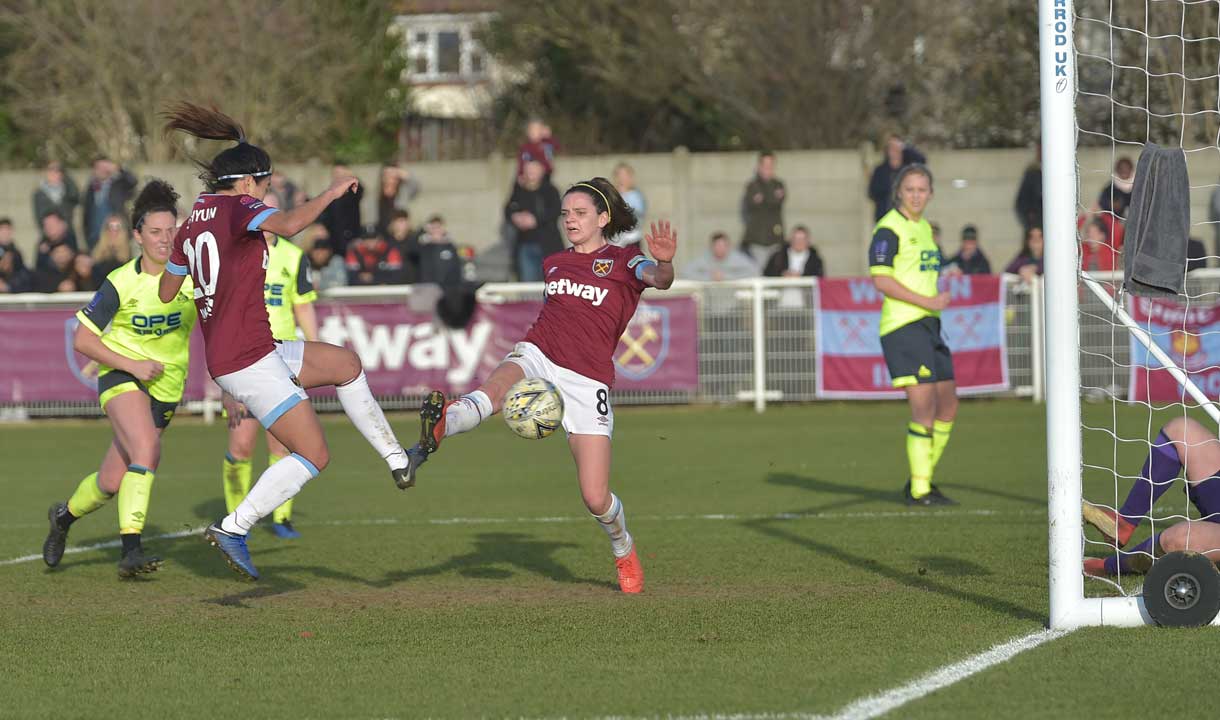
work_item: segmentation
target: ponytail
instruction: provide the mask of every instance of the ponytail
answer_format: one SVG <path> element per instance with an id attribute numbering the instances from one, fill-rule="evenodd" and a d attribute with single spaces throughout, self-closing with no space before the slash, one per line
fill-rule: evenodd
<path id="1" fill-rule="evenodd" d="M 207 108 L 187 102 L 178 102 L 161 114 L 167 119 L 164 131 L 168 134 L 176 130 L 197 138 L 224 141 L 236 141 L 236 145 L 221 152 L 210 163 L 194 162 L 201 169 L 200 178 L 210 192 L 232 188 L 235 181 L 247 175 L 257 178 L 270 176 L 272 166 L 270 156 L 262 149 L 249 143 L 242 126 L 232 118 L 214 108 Z"/>

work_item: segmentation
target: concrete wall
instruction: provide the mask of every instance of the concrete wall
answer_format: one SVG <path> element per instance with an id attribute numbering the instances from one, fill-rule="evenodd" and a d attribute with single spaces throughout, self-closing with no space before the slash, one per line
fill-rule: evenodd
<path id="1" fill-rule="evenodd" d="M 635 167 L 639 186 L 647 197 L 648 219 L 669 218 L 680 231 L 679 265 L 705 251 L 708 235 L 719 228 L 740 239 L 742 228 L 739 209 L 745 182 L 753 175 L 754 153 L 690 153 L 682 149 L 668 154 L 560 157 L 554 179 L 561 190 L 572 183 L 596 175 L 609 175 L 615 163 L 623 159 Z M 789 188 L 784 217 L 788 227 L 800 223 L 808 225 L 832 275 L 866 273 L 866 251 L 873 224 L 871 203 L 866 196 L 866 185 L 877 155 L 865 149 L 779 152 L 777 171 Z M 927 217 L 941 224 L 946 253 L 955 253 L 961 226 L 973 222 L 979 229 L 982 246 L 997 269 L 1007 263 L 1020 247 L 1020 231 L 1013 209 L 1018 181 L 1032 154 L 1027 150 L 926 150 L 937 182 Z M 410 207 L 417 224 L 434 212 L 444 215 L 457 242 L 484 248 L 496 242 L 503 204 L 511 187 L 514 164 L 510 159 L 493 156 L 487 160 L 415 164 L 410 168 L 424 188 Z M 36 171 L 0 172 L 0 214 L 14 218 L 19 244 L 29 257 L 36 240 L 30 198 L 41 174 Z M 1209 194 L 1220 173 L 1220 153 L 1191 153 L 1189 157 L 1192 189 L 1192 217 L 1198 235 L 1211 245 L 1211 230 L 1196 225 L 1206 220 Z M 1082 204 L 1091 205 L 1106 182 L 1115 156 L 1108 149 L 1083 151 L 1079 158 Z M 140 177 L 164 177 L 188 197 L 201 190 L 194 169 L 187 164 L 136 167 Z M 278 166 L 311 193 L 326 187 L 330 169 L 319 164 Z M 365 184 L 364 209 L 366 218 L 373 219 L 378 166 L 358 166 L 354 169 Z M 83 187 L 87 171 L 71 172 Z"/>

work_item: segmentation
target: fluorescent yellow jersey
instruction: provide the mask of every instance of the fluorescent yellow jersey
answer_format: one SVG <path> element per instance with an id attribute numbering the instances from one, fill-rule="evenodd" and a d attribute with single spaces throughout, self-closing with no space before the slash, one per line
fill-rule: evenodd
<path id="1" fill-rule="evenodd" d="M 311 269 L 305 253 L 287 239 L 277 237 L 274 245 L 269 248 L 264 291 L 264 296 L 273 336 L 277 340 L 297 340 L 297 326 L 293 310 L 294 306 L 317 301 L 317 293 L 312 284 Z"/>
<path id="2" fill-rule="evenodd" d="M 871 276 L 891 276 L 911 290 L 922 295 L 933 296 L 938 293 L 937 283 L 941 264 L 941 254 L 933 239 L 931 227 L 925 218 L 912 222 L 896 209 L 892 209 L 877 222 L 869 252 Z M 926 317 L 938 317 L 939 313 L 886 296 L 883 302 L 880 323 L 880 335 L 884 336 L 898 328 Z"/>
<path id="3" fill-rule="evenodd" d="M 145 384 L 150 396 L 162 402 L 175 403 L 181 400 L 188 370 L 190 337 L 197 318 L 191 279 L 187 277 L 174 299 L 168 304 L 161 303 L 158 294 L 160 274 L 154 275 L 142 271 L 140 256 L 109 273 L 88 305 L 77 313 L 78 320 L 101 338 L 106 347 L 121 355 L 135 360 L 154 360 L 163 364 L 164 369 L 161 375 Z M 100 364 L 98 374 L 103 375 L 114 369 Z"/>

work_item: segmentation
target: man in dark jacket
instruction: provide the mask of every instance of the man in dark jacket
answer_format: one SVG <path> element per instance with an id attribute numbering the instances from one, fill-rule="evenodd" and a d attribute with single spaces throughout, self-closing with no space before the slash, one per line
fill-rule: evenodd
<path id="1" fill-rule="evenodd" d="M 824 275 L 824 264 L 817 250 L 812 246 L 810 232 L 805 225 L 796 225 L 793 230 L 787 245 L 776 250 L 769 259 L 763 273 L 767 277 L 803 277 L 815 276 L 820 277 Z"/>
<path id="2" fill-rule="evenodd" d="M 743 213 L 745 224 L 745 235 L 742 242 L 742 249 L 749 253 L 758 261 L 784 242 L 783 204 L 786 198 L 786 190 L 783 182 L 775 176 L 776 157 L 770 152 L 764 152 L 759 155 L 755 176 L 746 186 L 743 202 Z"/>
<path id="3" fill-rule="evenodd" d="M 955 269 L 963 274 L 991 274 L 990 262 L 979 248 L 978 234 L 976 226 L 967 224 L 961 231 L 961 241 L 959 253 L 944 263 L 945 269 Z"/>
<path id="4" fill-rule="evenodd" d="M 893 207 L 893 180 L 899 170 L 906 165 L 917 163 L 923 164 L 927 162 L 926 157 L 914 147 L 905 143 L 897 134 L 892 134 L 887 137 L 885 148 L 885 158 L 874 170 L 870 179 L 868 193 L 875 206 L 874 220 L 878 220 Z"/>
<path id="5" fill-rule="evenodd" d="M 439 215 L 432 215 L 427 222 L 425 232 L 419 236 L 418 283 L 432 283 L 443 286 L 459 285 L 463 280 L 463 267 L 465 262 L 454 242 L 447 233 L 443 217 Z"/>
<path id="6" fill-rule="evenodd" d="M 561 200 L 557 188 L 547 179 L 545 165 L 539 161 L 531 160 L 524 163 L 523 169 L 515 184 L 504 210 L 504 218 L 515 230 L 514 256 L 519 280 L 523 282 L 536 282 L 542 280 L 542 261 L 546 256 L 564 249 L 558 223 L 561 207 Z"/>
<path id="7" fill-rule="evenodd" d="M 97 243 L 105 219 L 111 215 L 125 216 L 127 212 L 127 205 L 138 183 L 136 176 L 108 158 L 100 157 L 94 160 L 90 180 L 83 199 L 83 220 L 87 246 L 90 252 Z"/>
<path id="8" fill-rule="evenodd" d="M 40 224 L 43 217 L 53 211 L 59 212 L 64 218 L 72 218 L 80 199 L 79 190 L 70 175 L 66 174 L 58 161 L 52 161 L 46 166 L 44 175 L 33 195 L 32 200 L 35 224 Z"/>
<path id="9" fill-rule="evenodd" d="M 363 184 L 359 184 L 354 193 L 349 192 L 330 204 L 320 215 L 319 220 L 327 229 L 336 255 L 345 257 L 349 242 L 359 237 L 363 229 L 361 221 L 360 203 L 363 195 Z M 332 167 L 332 179 L 351 176 L 352 172 L 344 163 L 338 163 Z"/>
<path id="10" fill-rule="evenodd" d="M 56 211 L 52 211 L 42 218 L 42 236 L 37 248 L 35 271 L 45 271 L 52 267 L 51 255 L 55 248 L 61 245 L 66 245 L 75 253 L 78 248 L 76 239 L 66 219 Z"/>
<path id="11" fill-rule="evenodd" d="M 1041 143 L 1036 143 L 1034 160 L 1026 169 L 1020 182 L 1015 202 L 1015 210 L 1017 217 L 1025 232 L 1034 227 L 1041 227 L 1043 211 L 1042 182 L 1041 155 Z"/>

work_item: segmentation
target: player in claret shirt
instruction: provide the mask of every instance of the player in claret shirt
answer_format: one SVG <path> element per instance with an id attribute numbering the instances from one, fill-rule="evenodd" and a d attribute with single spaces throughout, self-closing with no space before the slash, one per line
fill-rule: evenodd
<path id="1" fill-rule="evenodd" d="M 370 390 L 359 359 L 353 351 L 325 343 L 274 339 L 263 297 L 269 258 L 263 232 L 289 238 L 313 223 L 327 205 L 358 187 L 355 177 L 339 177 L 319 196 L 284 213 L 261 202 L 270 185 L 272 162 L 266 151 L 248 143 L 240 125 L 223 113 L 183 102 L 167 113 L 167 130 L 179 130 L 199 138 L 237 141 L 201 168 L 207 191 L 198 197 L 176 237 L 172 256 L 158 288 L 163 302 L 173 298 L 188 273 L 194 284 L 194 297 L 203 331 L 208 371 L 224 392 L 230 425 L 240 422 L 244 407 L 292 453 L 269 466 L 235 510 L 206 529 L 205 538 L 219 548 L 229 565 L 242 576 L 256 580 L 259 575 L 250 558 L 245 538 L 252 525 L 294 496 L 330 462 L 327 445 L 319 422 L 303 388 L 334 385 L 344 412 L 389 466 L 397 484 L 406 472 L 408 460 Z"/>
<path id="2" fill-rule="evenodd" d="M 544 259 L 545 301 L 541 312 L 526 336 L 477 390 L 448 402 L 442 392 L 433 391 L 421 410 L 421 442 L 409 451 L 411 462 L 405 485 L 413 485 L 417 469 L 447 436 L 469 431 L 500 410 L 509 387 L 526 376 L 548 379 L 562 394 L 565 410 L 563 419 L 584 503 L 610 538 L 622 591 L 635 594 L 643 589 L 643 573 L 631 534 L 627 531 L 622 502 L 609 490 L 613 415 L 608 393 L 614 381 L 613 353 L 646 287 L 665 289 L 672 285 L 677 236 L 666 221 L 654 225 L 644 239 L 654 260 L 643 254 L 637 245 L 625 248 L 608 243 L 608 239 L 637 227 L 636 216 L 609 180 L 600 177 L 571 186 L 562 200 L 561 224 L 572 247 Z"/>

